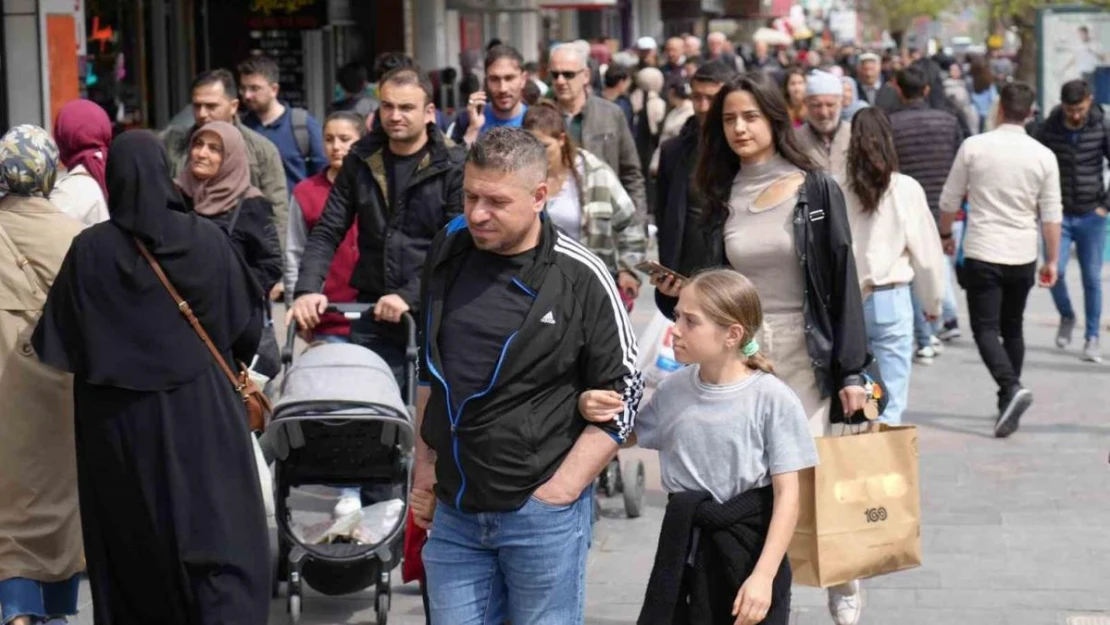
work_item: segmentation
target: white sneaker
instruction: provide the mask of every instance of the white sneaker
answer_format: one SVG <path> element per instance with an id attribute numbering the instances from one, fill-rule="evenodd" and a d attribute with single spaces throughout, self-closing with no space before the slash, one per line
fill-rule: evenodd
<path id="1" fill-rule="evenodd" d="M 341 490 L 340 496 L 332 512 L 333 518 L 339 519 L 357 511 L 361 510 L 362 506 L 360 491 L 356 488 L 352 489 L 345 488 Z"/>
<path id="2" fill-rule="evenodd" d="M 829 587 L 828 592 L 828 606 L 831 617 L 836 625 L 857 625 L 861 617 L 863 603 L 860 588 L 860 582 L 856 580 L 839 586 Z"/>
<path id="3" fill-rule="evenodd" d="M 933 348 L 937 355 L 939 355 L 943 353 L 945 346 L 943 341 L 937 336 L 934 335 L 930 337 L 930 346 Z"/>
<path id="4" fill-rule="evenodd" d="M 915 352 L 915 356 L 914 358 L 917 363 L 925 365 L 932 365 L 937 355 L 937 351 L 931 346 L 927 346 L 919 349 Z"/>

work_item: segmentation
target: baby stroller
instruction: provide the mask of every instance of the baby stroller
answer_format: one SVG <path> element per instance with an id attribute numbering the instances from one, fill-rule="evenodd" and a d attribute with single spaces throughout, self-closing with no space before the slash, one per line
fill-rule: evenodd
<path id="1" fill-rule="evenodd" d="M 280 581 L 288 582 L 288 611 L 292 624 L 300 620 L 303 582 L 326 595 L 350 594 L 375 586 L 377 624 L 386 625 L 391 597 L 391 571 L 400 563 L 414 450 L 414 402 L 417 350 L 415 321 L 407 313 L 403 319 L 408 337 L 406 360 L 407 397 L 403 400 L 390 367 L 374 352 L 352 344 L 320 344 L 293 358 L 296 327 L 291 327 L 282 359 L 286 370 L 267 436 L 275 441 L 274 483 L 278 543 L 273 584 L 273 597 L 280 596 Z M 288 499 L 293 488 L 314 485 L 363 487 L 364 505 L 368 489 L 389 491 L 391 500 L 380 503 L 392 511 L 383 516 L 392 527 L 343 536 L 331 534 L 333 528 L 308 539 L 309 531 L 294 524 Z M 338 304 L 328 308 L 353 320 L 372 313 L 373 304 Z M 356 512 L 356 524 L 363 518 Z"/>

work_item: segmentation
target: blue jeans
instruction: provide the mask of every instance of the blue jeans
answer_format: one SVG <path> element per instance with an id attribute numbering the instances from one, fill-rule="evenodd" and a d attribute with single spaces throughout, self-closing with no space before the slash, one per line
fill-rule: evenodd
<path id="1" fill-rule="evenodd" d="M 585 574 L 593 514 L 593 489 L 591 485 L 577 501 L 567 506 L 553 506 L 531 498 L 518 511 L 495 513 L 465 513 L 440 500 L 435 513 L 432 528 L 422 554 L 427 577 L 431 623 L 435 625 L 501 625 L 506 622 L 534 625 L 571 625 L 584 623 Z"/>
<path id="2" fill-rule="evenodd" d="M 925 318 L 922 305 L 917 295 L 911 290 L 911 308 L 913 324 L 913 333 L 917 349 L 919 349 L 930 346 L 932 339 L 936 332 L 934 325 Z"/>
<path id="3" fill-rule="evenodd" d="M 0 581 L 0 623 L 6 624 L 21 616 L 30 616 L 41 620 L 50 617 L 70 616 L 77 614 L 77 606 L 80 575 L 75 575 L 69 579 L 61 582 L 46 583 L 24 578 L 12 578 Z"/>
<path id="4" fill-rule="evenodd" d="M 946 257 L 946 263 L 947 267 L 946 276 L 946 287 L 944 303 L 941 322 L 953 322 L 958 320 L 958 305 L 956 289 L 957 281 L 955 274 L 955 257 Z M 952 231 L 953 239 L 958 249 L 961 244 L 964 223 L 961 221 L 957 221 L 953 223 Z"/>
<path id="5" fill-rule="evenodd" d="M 1065 277 L 1068 263 L 1071 245 L 1074 242 L 1083 285 L 1085 310 L 1085 339 L 1097 338 L 1099 334 L 1099 323 L 1101 315 L 1101 272 L 1105 242 L 1107 218 L 1092 211 L 1082 216 L 1068 215 L 1063 216 L 1059 258 L 1059 279 L 1051 291 L 1057 309 L 1062 318 L 1074 319 L 1076 315 L 1069 296 Z"/>
<path id="6" fill-rule="evenodd" d="M 870 348 L 875 357 L 889 397 L 887 406 L 879 420 L 890 425 L 899 425 L 907 404 L 914 345 L 914 312 L 910 287 L 902 286 L 893 289 L 873 292 L 864 303 L 865 322 Z"/>

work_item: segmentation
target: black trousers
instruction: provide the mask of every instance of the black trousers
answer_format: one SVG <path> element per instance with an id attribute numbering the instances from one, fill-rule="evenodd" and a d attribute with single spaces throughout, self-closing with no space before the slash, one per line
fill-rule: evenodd
<path id="1" fill-rule="evenodd" d="M 1025 265 L 1002 265 L 967 258 L 960 270 L 960 281 L 966 290 L 972 330 L 980 355 L 1002 392 L 1020 385 L 1024 354 L 1023 321 L 1028 295 L 1035 283 L 1036 262 Z"/>

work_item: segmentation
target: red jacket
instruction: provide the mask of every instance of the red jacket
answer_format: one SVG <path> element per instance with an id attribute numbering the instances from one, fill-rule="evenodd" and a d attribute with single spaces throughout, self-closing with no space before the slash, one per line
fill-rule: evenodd
<path id="1" fill-rule="evenodd" d="M 358 291 L 350 286 L 350 279 L 359 257 L 358 240 L 358 224 L 356 220 L 337 249 L 328 271 L 322 292 L 330 302 L 350 303 L 357 300 Z M 319 221 L 327 201 L 332 185 L 328 179 L 325 171 L 304 180 L 294 187 L 293 196 L 302 212 L 309 233 Z M 314 332 L 321 334 L 346 336 L 350 334 L 350 322 L 340 314 L 331 313 L 323 316 Z"/>

